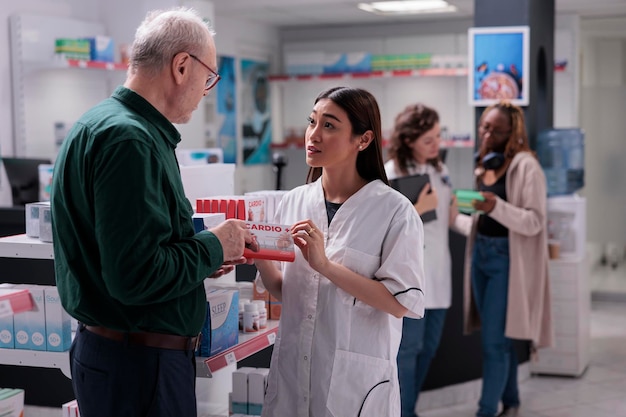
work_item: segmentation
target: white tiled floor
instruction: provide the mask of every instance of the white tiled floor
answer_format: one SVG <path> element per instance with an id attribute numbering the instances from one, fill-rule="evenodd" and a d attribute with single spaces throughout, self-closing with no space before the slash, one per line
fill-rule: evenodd
<path id="1" fill-rule="evenodd" d="M 593 296 L 591 319 L 590 363 L 585 373 L 579 378 L 538 376 L 534 375 L 520 383 L 521 399 L 520 417 L 626 417 L 626 265 L 622 263 L 616 268 L 591 265 L 590 284 Z M 474 417 L 477 408 L 476 401 L 472 401 L 466 404 L 420 412 L 420 417 Z"/>

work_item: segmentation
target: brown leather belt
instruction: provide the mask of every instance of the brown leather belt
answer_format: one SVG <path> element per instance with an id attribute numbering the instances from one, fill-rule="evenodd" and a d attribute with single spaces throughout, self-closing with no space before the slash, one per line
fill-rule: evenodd
<path id="1" fill-rule="evenodd" d="M 156 348 L 178 350 L 196 350 L 200 340 L 200 336 L 192 337 L 188 337 L 177 335 L 149 332 L 123 332 L 99 326 L 95 326 L 85 325 L 85 329 L 95 334 L 115 341 L 122 342 L 127 340 L 129 344 Z"/>

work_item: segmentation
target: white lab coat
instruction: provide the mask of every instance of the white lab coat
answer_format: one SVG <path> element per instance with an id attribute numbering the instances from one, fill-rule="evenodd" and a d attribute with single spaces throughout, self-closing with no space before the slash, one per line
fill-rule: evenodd
<path id="1" fill-rule="evenodd" d="M 440 173 L 431 164 L 418 164 L 408 167 L 408 175 L 428 174 L 431 182 L 431 186 L 436 190 L 438 198 L 438 204 L 436 209 L 437 219 L 424 223 L 424 237 L 425 241 L 424 254 L 425 263 L 424 267 L 425 277 L 425 309 L 443 309 L 451 307 L 452 297 L 451 270 L 451 258 L 449 248 L 449 214 L 452 189 L 449 179 L 447 168 L 444 164 Z M 386 174 L 390 180 L 402 176 L 396 168 L 395 160 L 390 160 L 385 163 Z"/>
<path id="2" fill-rule="evenodd" d="M 340 417 L 351 416 L 372 417 L 395 417 L 400 415 L 399 387 L 397 377 L 396 358 L 402 331 L 402 320 L 363 303 L 342 290 L 311 268 L 296 247 L 295 263 L 283 263 L 282 308 L 279 330 L 274 347 L 262 417 Z M 409 312 L 407 316 L 418 318 L 423 316 L 424 300 L 422 291 L 423 275 L 423 233 L 422 222 L 412 206 L 404 196 L 378 180 L 369 183 L 343 203 L 329 226 L 321 180 L 295 188 L 283 197 L 275 221 L 288 226 L 299 220 L 311 219 L 324 235 L 326 253 L 329 259 L 339 263 L 366 277 L 380 280 Z"/>

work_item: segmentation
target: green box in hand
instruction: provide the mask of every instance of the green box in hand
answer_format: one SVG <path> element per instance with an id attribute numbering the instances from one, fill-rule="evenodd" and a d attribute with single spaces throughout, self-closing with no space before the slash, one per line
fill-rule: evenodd
<path id="1" fill-rule="evenodd" d="M 459 211 L 463 213 L 470 214 L 475 213 L 476 211 L 473 206 L 472 202 L 475 200 L 484 201 L 484 198 L 480 192 L 472 190 L 458 189 L 453 191 L 457 199 L 457 203 Z"/>

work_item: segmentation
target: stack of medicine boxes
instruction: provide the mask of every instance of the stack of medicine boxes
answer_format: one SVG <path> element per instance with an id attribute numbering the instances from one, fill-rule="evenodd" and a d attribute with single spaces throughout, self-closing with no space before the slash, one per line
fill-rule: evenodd
<path id="1" fill-rule="evenodd" d="M 33 303 L 32 310 L 13 315 L 0 318 L 0 348 L 61 352 L 69 350 L 71 343 L 71 329 L 72 325 L 70 315 L 62 308 L 57 288 L 53 286 L 18 284 L 2 284 L 2 288 L 25 288 L 29 290 Z"/>

